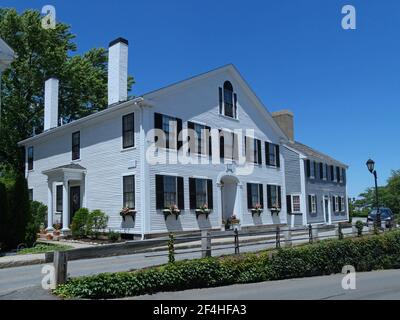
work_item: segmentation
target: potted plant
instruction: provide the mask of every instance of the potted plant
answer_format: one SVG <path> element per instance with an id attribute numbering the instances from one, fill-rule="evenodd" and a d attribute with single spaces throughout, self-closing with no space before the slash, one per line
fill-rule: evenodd
<path id="1" fill-rule="evenodd" d="M 233 230 L 240 230 L 240 221 L 235 214 L 233 214 L 230 219 L 229 219 L 232 226 Z"/>
<path id="2" fill-rule="evenodd" d="M 278 216 L 279 214 L 281 210 L 281 209 L 280 207 L 276 205 L 276 206 L 271 207 L 271 214 L 273 215 L 275 212 Z"/>
<path id="3" fill-rule="evenodd" d="M 127 216 L 131 216 L 133 220 L 135 217 L 136 211 L 134 209 L 128 208 L 122 208 L 120 212 L 120 216 L 124 219 L 122 220 L 125 221 L 125 219 Z"/>
<path id="4" fill-rule="evenodd" d="M 210 213 L 211 213 L 211 209 L 208 208 L 208 204 L 206 203 L 204 204 L 200 208 L 196 209 L 196 216 L 197 220 L 200 214 L 205 214 L 207 220 Z"/>
<path id="5" fill-rule="evenodd" d="M 251 209 L 252 214 L 254 217 L 254 214 L 258 214 L 259 217 L 263 211 L 263 209 L 261 205 L 262 204 L 257 203 L 254 207 L 254 208 Z"/>
<path id="6" fill-rule="evenodd" d="M 53 240 L 53 235 L 51 233 L 47 233 L 49 234 L 46 234 L 46 239 L 49 240 Z"/>
<path id="7" fill-rule="evenodd" d="M 54 230 L 53 233 L 54 236 L 60 236 L 62 227 L 60 223 L 57 223 L 53 225 Z"/>
<path id="8" fill-rule="evenodd" d="M 43 235 L 47 233 L 46 230 L 45 225 L 42 223 L 40 226 L 40 234 Z"/>
<path id="9" fill-rule="evenodd" d="M 177 220 L 180 214 L 180 211 L 176 204 L 171 204 L 170 207 L 163 210 L 165 220 L 167 220 L 168 216 L 171 215 L 175 215 L 176 220 Z"/>

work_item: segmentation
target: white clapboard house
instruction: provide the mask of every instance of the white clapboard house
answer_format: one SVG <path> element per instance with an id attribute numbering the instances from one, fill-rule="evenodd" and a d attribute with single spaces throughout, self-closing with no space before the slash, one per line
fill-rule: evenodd
<path id="1" fill-rule="evenodd" d="M 45 103 L 44 132 L 19 143 L 26 148 L 26 175 L 32 199 L 45 203 L 48 207 L 48 230 L 57 222 L 62 224 L 64 233 L 68 233 L 70 224 L 76 210 L 82 207 L 103 210 L 109 217 L 109 229 L 143 238 L 173 232 L 223 228 L 226 221 L 234 216 L 239 220 L 242 228 L 266 225 L 286 224 L 288 219 L 285 173 L 285 159 L 282 153 L 282 147 L 290 142 L 287 136 L 233 65 L 228 65 L 128 100 L 127 89 L 128 41 L 120 38 L 109 44 L 108 107 L 104 110 L 67 124 L 59 125 L 58 108 L 58 79 L 49 78 L 45 84 Z"/>

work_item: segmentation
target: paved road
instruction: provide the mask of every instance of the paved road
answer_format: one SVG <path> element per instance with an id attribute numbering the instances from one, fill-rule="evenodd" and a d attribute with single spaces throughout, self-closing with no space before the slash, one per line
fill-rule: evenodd
<path id="1" fill-rule="evenodd" d="M 139 254 L 124 256 L 85 260 L 72 261 L 68 263 L 68 272 L 70 277 L 98 274 L 97 273 L 127 271 L 167 263 L 167 255 L 159 256 L 163 253 L 148 253 L 146 254 Z M 41 287 L 41 281 L 44 276 L 40 273 L 44 265 L 32 265 L 20 267 L 4 269 L 0 269 L 0 299 L 45 299 L 47 294 Z M 273 247 L 274 243 L 265 244 L 265 240 L 263 244 L 245 244 L 240 250 L 244 252 L 259 251 L 264 249 Z M 232 244 L 213 246 L 213 256 L 228 254 L 232 254 L 234 251 Z M 201 252 L 190 252 L 198 249 L 178 250 L 184 254 L 175 255 L 177 260 L 200 258 Z M 307 242 L 303 235 L 292 238 L 294 243 Z M 326 236 L 334 236 L 334 232 L 330 231 L 323 234 Z M 295 239 L 304 238 L 300 241 Z M 34 293 L 36 289 L 37 294 Z"/>
<path id="2" fill-rule="evenodd" d="M 356 290 L 344 290 L 341 285 L 342 280 L 344 275 L 337 275 L 318 277 L 275 281 L 251 284 L 229 286 L 223 287 L 203 289 L 189 290 L 178 292 L 159 293 L 151 296 L 142 296 L 128 299 L 161 300 L 253 300 L 295 300 L 297 299 L 308 300 L 400 300 L 400 270 L 388 270 L 363 273 L 356 274 Z"/>

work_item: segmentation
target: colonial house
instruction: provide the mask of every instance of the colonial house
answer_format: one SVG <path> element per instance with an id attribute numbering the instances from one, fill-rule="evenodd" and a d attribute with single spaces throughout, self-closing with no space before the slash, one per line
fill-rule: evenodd
<path id="1" fill-rule="evenodd" d="M 310 147 L 294 140 L 294 130 L 293 113 L 287 110 L 283 110 L 278 112 L 272 113 L 274 119 L 285 133 L 288 138 L 288 142 L 282 147 L 282 154 L 285 160 L 285 181 L 286 181 L 288 225 L 294 227 L 294 226 L 314 224 L 330 224 L 348 221 L 348 203 L 346 183 L 346 174 L 348 166 L 334 159 L 329 156 Z"/>
<path id="2" fill-rule="evenodd" d="M 284 225 L 288 224 L 287 189 L 286 150 L 295 150 L 300 167 L 306 164 L 299 160 L 308 159 L 306 155 L 294 148 L 291 141 L 233 65 L 228 65 L 148 93 L 132 99 L 128 99 L 127 86 L 128 41 L 120 38 L 110 43 L 109 50 L 108 83 L 108 107 L 104 110 L 67 124 L 59 125 L 58 108 L 58 91 L 59 81 L 55 78 L 48 79 L 45 84 L 45 103 L 44 132 L 19 143 L 26 148 L 26 175 L 32 199 L 45 203 L 48 207 L 48 230 L 52 230 L 54 222 L 62 223 L 62 232 L 67 233 L 75 212 L 81 207 L 103 210 L 109 217 L 109 229 L 143 239 L 168 232 L 193 231 L 201 229 L 222 229 L 227 221 L 239 220 L 242 228 L 267 225 Z M 307 219 L 304 223 L 319 222 L 319 218 Z M 302 202 L 307 190 L 301 190 Z M 288 204 L 295 205 L 296 199 Z"/>

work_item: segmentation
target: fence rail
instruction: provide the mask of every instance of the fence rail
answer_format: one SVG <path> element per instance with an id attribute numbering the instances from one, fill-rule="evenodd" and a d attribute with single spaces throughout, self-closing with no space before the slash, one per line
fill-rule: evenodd
<path id="1" fill-rule="evenodd" d="M 272 229 L 249 231 L 240 231 L 236 230 L 224 231 L 203 231 L 198 235 L 183 235 L 174 237 L 171 244 L 171 237 L 167 237 L 138 241 L 129 241 L 124 243 L 77 249 L 51 253 L 46 253 L 46 263 L 53 262 L 55 270 L 55 282 L 57 285 L 63 283 L 67 280 L 67 273 L 68 261 L 99 258 L 144 253 L 150 253 L 144 257 L 152 257 L 171 256 L 171 251 L 174 260 L 175 255 L 181 255 L 191 253 L 200 253 L 203 258 L 212 256 L 212 251 L 231 250 L 236 255 L 240 254 L 240 250 L 252 246 L 260 245 L 267 249 L 281 248 L 282 245 L 286 247 L 291 246 L 296 242 L 297 244 L 312 243 L 325 239 L 334 238 L 342 239 L 346 237 L 353 237 L 358 235 L 358 231 L 354 225 L 346 224 L 339 224 L 334 226 L 330 225 L 310 225 L 306 227 L 291 228 L 278 226 Z M 191 242 L 200 242 L 200 249 L 188 250 L 184 248 L 175 247 L 178 244 L 189 243 Z M 376 231 L 370 227 L 367 231 L 363 230 L 363 234 L 370 234 Z M 223 242 L 212 244 L 213 240 L 217 241 L 224 238 Z M 163 251 L 162 253 L 152 253 L 156 249 Z M 351 228 L 351 232 L 344 232 L 344 230 Z"/>

